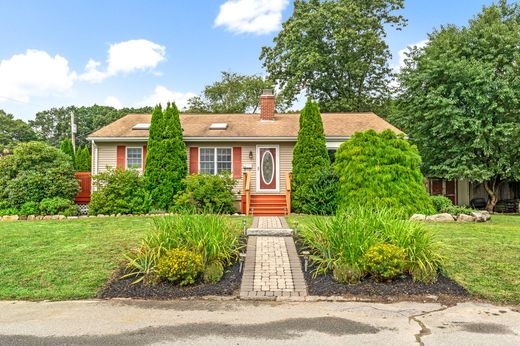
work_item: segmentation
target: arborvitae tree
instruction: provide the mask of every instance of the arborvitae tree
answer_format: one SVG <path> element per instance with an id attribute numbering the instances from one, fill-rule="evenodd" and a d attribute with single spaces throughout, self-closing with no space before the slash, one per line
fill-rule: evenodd
<path id="1" fill-rule="evenodd" d="M 76 171 L 81 172 L 90 172 L 91 168 L 91 155 L 89 150 L 87 146 L 81 147 L 81 146 L 77 149 L 75 159 L 75 167 Z"/>
<path id="2" fill-rule="evenodd" d="M 357 133 L 341 145 L 336 154 L 336 160 L 334 166 L 338 172 L 339 182 L 338 207 L 344 209 L 352 207 L 386 208 L 399 210 L 409 215 L 416 213 L 430 213 L 434 212 L 432 203 L 425 189 L 425 179 L 419 168 L 421 158 L 416 147 L 400 136 L 389 130 L 386 130 L 379 134 L 372 130 Z"/>
<path id="3" fill-rule="evenodd" d="M 145 173 L 147 190 L 149 191 L 152 205 L 155 209 L 166 210 L 173 205 L 173 199 L 176 193 L 183 189 L 183 181 L 187 174 L 187 157 L 186 146 L 183 140 L 182 134 L 182 130 L 179 117 L 179 112 L 175 104 L 168 104 L 163 113 L 161 106 L 156 106 L 152 114 L 149 139 L 148 141 Z"/>
<path id="4" fill-rule="evenodd" d="M 304 192 L 304 186 L 316 172 L 318 170 L 327 169 L 330 165 L 330 159 L 327 151 L 323 125 L 318 105 L 316 102 L 312 102 L 309 97 L 304 108 L 301 112 L 299 120 L 299 129 L 297 142 L 294 148 L 292 164 L 293 168 L 292 183 L 293 195 L 292 202 L 292 206 L 295 211 L 301 211 L 305 199 Z"/>
<path id="5" fill-rule="evenodd" d="M 75 156 L 72 141 L 68 138 L 64 138 L 66 139 L 63 139 L 60 145 L 60 150 L 69 156 L 70 156 L 71 159 L 74 166 L 75 158 Z"/>

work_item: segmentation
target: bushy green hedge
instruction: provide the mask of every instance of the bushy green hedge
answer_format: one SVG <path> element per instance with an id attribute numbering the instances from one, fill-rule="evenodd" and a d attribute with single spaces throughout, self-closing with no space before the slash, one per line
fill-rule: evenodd
<path id="1" fill-rule="evenodd" d="M 421 160 L 418 150 L 402 137 L 389 130 L 377 133 L 373 130 L 357 133 L 341 145 L 336 154 L 336 160 L 334 165 L 339 175 L 339 196 L 338 207 L 344 209 L 360 206 L 371 208 L 391 208 L 403 211 L 407 215 L 418 213 L 429 214 L 434 211 L 431 200 L 425 189 L 425 180 L 419 168 Z"/>
<path id="2" fill-rule="evenodd" d="M 0 160 L 0 204 L 13 208 L 19 209 L 24 203 L 29 202 L 39 203 L 44 199 L 58 197 L 72 201 L 80 189 L 79 184 L 76 178 L 71 158 L 60 150 L 40 142 L 20 143 L 15 149 L 12 155 L 7 156 Z"/>
<path id="3" fill-rule="evenodd" d="M 89 214 L 93 215 L 102 214 L 142 214 L 150 211 L 150 200 L 144 185 L 144 179 L 137 171 L 133 170 L 110 169 L 93 177 L 93 184 L 95 189 L 92 193 L 89 208 Z"/>
<path id="4" fill-rule="evenodd" d="M 429 196 L 434 206 L 435 211 L 438 213 L 448 213 L 457 216 L 461 214 L 470 214 L 476 210 L 464 206 L 454 205 L 450 199 L 444 196 L 438 195 L 433 196 Z"/>
<path id="5" fill-rule="evenodd" d="M 234 195 L 232 190 L 236 182 L 229 174 L 223 175 L 192 175 L 185 178 L 184 183 L 185 189 L 175 197 L 175 205 L 174 210 L 201 212 L 232 213 L 235 212 L 234 203 Z"/>
<path id="6" fill-rule="evenodd" d="M 323 215 L 331 215 L 335 213 L 337 209 L 338 192 L 339 182 L 337 172 L 331 167 L 326 167 L 311 175 L 301 188 L 301 211 L 306 214 Z"/>

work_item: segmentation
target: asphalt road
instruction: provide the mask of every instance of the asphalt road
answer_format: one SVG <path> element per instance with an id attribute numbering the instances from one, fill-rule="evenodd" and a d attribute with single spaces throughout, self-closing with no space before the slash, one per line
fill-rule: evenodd
<path id="1" fill-rule="evenodd" d="M 160 344 L 203 345 L 361 345 L 520 345 L 520 308 L 473 303 L 464 303 L 451 307 L 430 303 L 403 302 L 390 304 L 342 302 L 267 302 L 198 300 L 180 301 L 95 300 L 90 301 L 36 302 L 18 302 L 0 301 L 0 345 L 156 345 Z"/>

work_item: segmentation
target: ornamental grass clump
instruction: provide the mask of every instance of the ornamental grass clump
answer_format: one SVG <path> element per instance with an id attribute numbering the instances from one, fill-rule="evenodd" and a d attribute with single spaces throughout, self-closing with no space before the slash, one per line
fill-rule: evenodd
<path id="1" fill-rule="evenodd" d="M 305 247 L 311 251 L 311 260 L 314 266 L 314 275 L 323 274 L 336 271 L 335 277 L 347 277 L 343 282 L 354 283 L 364 276 L 369 274 L 365 265 L 364 258 L 369 249 L 376 245 L 384 243 L 392 245 L 402 249 L 405 257 L 403 272 L 411 274 L 414 281 L 431 283 L 436 280 L 438 270 L 442 263 L 442 258 L 438 252 L 438 244 L 430 233 L 419 223 L 409 221 L 403 218 L 403 214 L 392 209 L 381 209 L 353 208 L 340 212 L 335 216 L 324 218 L 315 218 L 309 226 L 303 226 L 299 233 L 301 236 Z M 356 271 L 361 269 L 361 275 Z"/>
<path id="2" fill-rule="evenodd" d="M 225 267 L 235 262 L 240 249 L 240 230 L 232 226 L 224 216 L 211 214 L 180 214 L 172 216 L 154 219 L 154 232 L 143 239 L 140 247 L 126 255 L 128 262 L 125 274 L 123 278 L 131 276 L 136 277 L 135 283 L 142 281 L 153 284 L 157 279 L 156 267 L 161 258 L 169 251 L 175 249 L 181 249 L 195 253 L 201 256 L 202 266 L 201 273 L 206 273 L 209 282 L 214 282 L 223 276 L 215 274 L 215 267 Z"/>

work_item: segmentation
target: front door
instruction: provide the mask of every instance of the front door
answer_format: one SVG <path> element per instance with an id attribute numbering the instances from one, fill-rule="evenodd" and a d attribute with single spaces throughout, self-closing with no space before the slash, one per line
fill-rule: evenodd
<path id="1" fill-rule="evenodd" d="M 278 146 L 273 145 L 271 146 L 257 146 L 257 178 L 257 191 L 262 192 L 279 192 L 279 169 Z"/>

